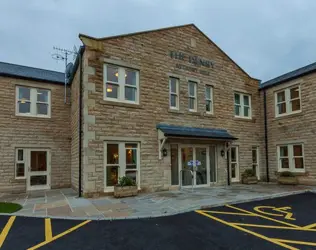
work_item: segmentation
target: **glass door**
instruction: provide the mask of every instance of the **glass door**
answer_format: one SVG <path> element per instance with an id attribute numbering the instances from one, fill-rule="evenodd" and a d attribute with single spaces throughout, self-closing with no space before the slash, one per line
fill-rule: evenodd
<path id="1" fill-rule="evenodd" d="M 229 159 L 230 163 L 230 173 L 231 181 L 234 182 L 238 182 L 239 180 L 239 162 L 238 147 L 236 146 L 232 146 L 230 150 L 230 155 Z"/>
<path id="2" fill-rule="evenodd" d="M 199 146 L 182 146 L 180 151 L 181 157 L 180 173 L 181 183 L 182 186 L 192 186 L 192 181 L 194 186 L 199 186 L 208 185 L 210 180 L 209 172 L 210 174 L 209 165 L 209 147 Z M 193 171 L 193 180 L 192 175 L 190 171 Z"/>
<path id="3" fill-rule="evenodd" d="M 27 189 L 30 190 L 34 190 L 49 189 L 50 187 L 50 165 L 48 160 L 49 158 L 49 151 L 45 150 L 29 150 L 29 155 L 28 153 L 29 159 L 28 175 L 27 180 Z"/>
<path id="4" fill-rule="evenodd" d="M 254 172 L 255 172 L 258 179 L 260 179 L 259 164 L 259 147 L 252 147 L 252 168 Z"/>

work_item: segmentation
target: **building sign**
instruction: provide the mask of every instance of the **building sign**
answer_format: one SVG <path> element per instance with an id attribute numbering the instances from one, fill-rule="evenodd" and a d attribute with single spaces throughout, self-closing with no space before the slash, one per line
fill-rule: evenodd
<path id="1" fill-rule="evenodd" d="M 192 160 L 191 160 L 187 162 L 187 165 L 190 166 L 201 166 L 201 161 L 197 160 L 196 161 Z"/>
<path id="2" fill-rule="evenodd" d="M 176 64 L 176 68 L 185 70 L 198 73 L 205 75 L 209 75 L 209 72 L 206 70 L 202 70 L 198 68 L 194 68 L 197 67 L 213 68 L 214 67 L 213 62 L 209 60 L 207 60 L 197 56 L 187 55 L 181 52 L 174 51 L 170 51 L 169 54 L 172 59 L 189 62 L 191 64 L 196 67 L 191 67 L 186 65 L 180 64 Z"/>

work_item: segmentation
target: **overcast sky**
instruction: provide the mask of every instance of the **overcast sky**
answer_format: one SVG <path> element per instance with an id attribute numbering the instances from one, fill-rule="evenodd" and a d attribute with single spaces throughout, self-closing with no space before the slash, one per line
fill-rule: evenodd
<path id="1" fill-rule="evenodd" d="M 75 45 L 78 47 L 82 44 L 78 38 L 78 33 L 101 37 L 184 24 L 194 23 L 249 74 L 264 81 L 302 66 L 316 62 L 316 0 L 176 0 L 33 0 L 0 0 L 0 61 L 60 71 L 64 71 L 64 65 L 62 61 L 57 62 L 51 58 L 54 46 L 70 49 Z"/>

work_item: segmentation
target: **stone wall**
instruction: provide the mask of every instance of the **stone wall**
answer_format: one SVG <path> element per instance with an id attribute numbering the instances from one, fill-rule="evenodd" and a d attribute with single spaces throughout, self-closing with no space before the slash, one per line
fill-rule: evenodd
<path id="1" fill-rule="evenodd" d="M 85 149 L 84 172 L 84 193 L 104 191 L 104 178 L 103 153 L 104 141 L 109 136 L 138 138 L 141 143 L 141 185 L 142 189 L 158 190 L 170 185 L 168 173 L 170 169 L 170 163 L 165 160 L 158 160 L 158 147 L 156 123 L 166 123 L 177 125 L 226 129 L 239 140 L 234 143 L 239 146 L 239 159 L 241 171 L 252 164 L 252 146 L 259 146 L 261 154 L 260 159 L 264 158 L 263 152 L 264 140 L 263 129 L 259 126 L 263 124 L 257 80 L 251 78 L 244 72 L 222 51 L 204 35 L 193 26 L 183 26 L 183 27 L 102 40 L 84 39 L 86 48 L 85 52 L 84 95 L 84 117 L 85 134 L 84 145 Z M 105 61 L 110 61 L 123 65 L 131 65 L 140 70 L 140 104 L 136 105 L 113 102 L 103 100 L 103 66 Z M 180 51 L 186 54 L 199 56 L 213 61 L 215 68 L 204 68 L 210 75 L 201 74 L 198 70 L 194 72 L 176 67 L 177 63 L 194 68 L 189 62 L 170 58 L 169 51 Z M 234 91 L 251 94 L 252 104 L 252 119 L 242 119 L 234 117 Z M 178 77 L 180 81 L 180 111 L 169 110 L 169 75 Z M 198 112 L 188 112 L 188 79 L 194 79 L 198 81 Z M 214 114 L 210 115 L 205 112 L 205 84 L 213 85 L 214 91 Z M 221 167 L 226 166 L 226 161 L 222 161 Z M 261 175 L 266 173 L 261 169 Z"/>
<path id="2" fill-rule="evenodd" d="M 64 102 L 64 86 L 61 84 L 54 84 L 24 80 L 6 77 L 0 77 L 0 139 L 0 192 L 26 192 L 26 179 L 19 180 L 15 179 L 15 148 L 19 147 L 32 148 L 46 148 L 51 150 L 51 188 L 70 187 L 70 143 L 71 139 L 70 132 L 70 111 L 69 96 L 67 105 Z M 38 87 L 51 90 L 51 118 L 44 118 L 16 116 L 15 112 L 16 104 L 16 85 L 22 85 L 34 87 Z"/>

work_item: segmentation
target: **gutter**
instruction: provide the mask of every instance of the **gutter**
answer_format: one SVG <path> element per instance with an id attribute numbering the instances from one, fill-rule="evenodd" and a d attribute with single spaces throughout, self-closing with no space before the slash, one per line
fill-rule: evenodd
<path id="1" fill-rule="evenodd" d="M 78 138 L 79 142 L 79 157 L 78 162 L 79 168 L 78 173 L 79 171 L 78 182 L 78 196 L 81 197 L 82 197 L 82 104 L 83 100 L 82 96 L 83 86 L 83 63 L 82 56 L 84 52 L 84 46 L 81 46 L 80 49 L 78 57 L 79 69 L 79 116 L 79 124 L 78 128 L 79 134 Z"/>
<path id="2" fill-rule="evenodd" d="M 267 125 L 267 112 L 266 95 L 266 90 L 263 91 L 264 97 L 264 125 L 265 143 L 265 151 L 266 169 L 266 176 L 267 182 L 270 182 L 269 173 L 269 168 L 268 147 L 268 142 Z"/>

